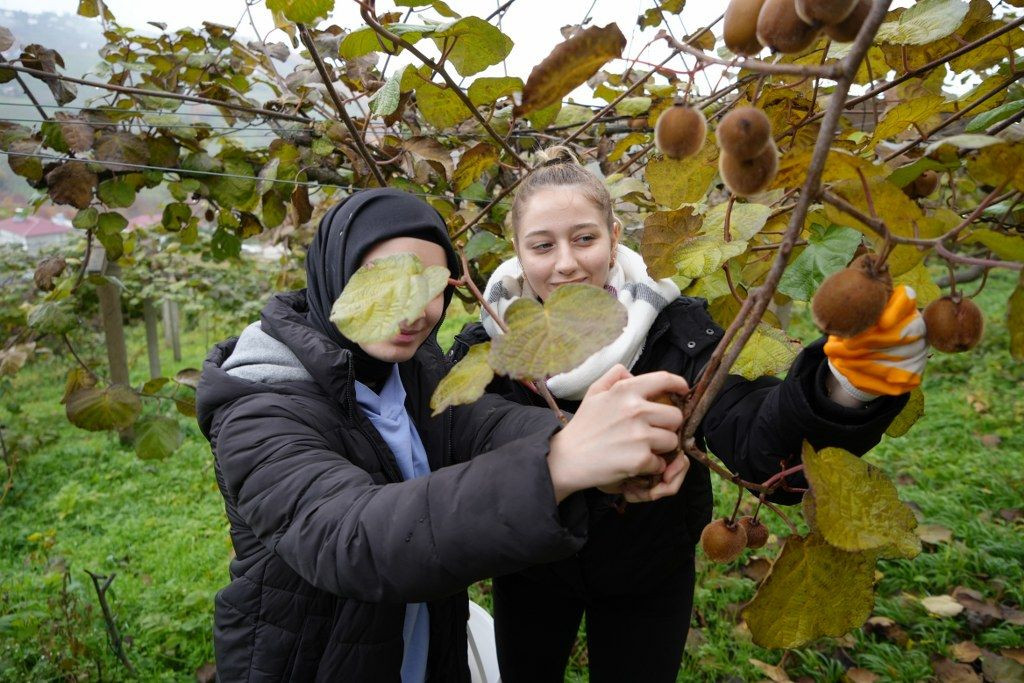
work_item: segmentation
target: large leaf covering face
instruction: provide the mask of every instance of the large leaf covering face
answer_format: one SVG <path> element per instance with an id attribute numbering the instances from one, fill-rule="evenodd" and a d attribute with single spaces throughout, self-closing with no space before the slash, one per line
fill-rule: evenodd
<path id="1" fill-rule="evenodd" d="M 505 321 L 510 331 L 493 340 L 489 359 L 491 367 L 497 372 L 518 379 L 543 379 L 574 369 L 590 356 L 618 338 L 627 322 L 627 314 L 624 306 L 603 289 L 585 284 L 570 284 L 558 287 L 543 305 L 532 299 L 520 298 L 507 309 Z"/>
<path id="2" fill-rule="evenodd" d="M 424 266 L 416 254 L 402 253 L 377 259 L 364 265 L 354 274 L 333 306 L 330 319 L 347 338 L 360 344 L 389 340 L 398 333 L 402 322 L 416 320 L 434 298 L 443 292 L 448 283 L 449 271 L 441 266 Z"/>
<path id="3" fill-rule="evenodd" d="M 457 363 L 438 385 L 431 398 L 430 404 L 434 417 L 452 405 L 461 405 L 471 403 L 479 398 L 495 375 L 488 362 L 491 344 L 488 342 L 472 346 L 464 358 Z"/>
<path id="4" fill-rule="evenodd" d="M 742 612 L 756 645 L 768 648 L 794 648 L 824 636 L 838 637 L 863 624 L 869 616 L 874 602 L 873 588 L 875 557 L 871 552 L 847 552 L 834 547 L 815 533 L 806 537 L 792 536 L 786 539 L 783 549 L 754 598 Z"/>
<path id="5" fill-rule="evenodd" d="M 100 431 L 114 429 L 124 429 L 133 424 L 141 409 L 140 399 L 136 393 L 124 385 L 113 385 L 104 389 L 94 387 L 79 389 L 66 398 L 66 413 L 70 422 L 79 427 L 91 431 Z"/>
<path id="6" fill-rule="evenodd" d="M 911 558 L 921 552 L 920 540 L 914 532 L 917 522 L 910 508 L 899 500 L 895 487 L 883 472 L 843 449 L 827 448 L 817 452 L 805 442 L 803 456 L 805 474 L 814 497 L 815 525 L 828 543 L 847 551 L 869 550 L 888 555 Z"/>

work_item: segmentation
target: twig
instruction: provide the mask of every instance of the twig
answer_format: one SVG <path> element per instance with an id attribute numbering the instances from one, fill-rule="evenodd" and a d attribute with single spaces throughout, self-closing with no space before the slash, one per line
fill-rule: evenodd
<path id="1" fill-rule="evenodd" d="M 450 237 L 453 242 L 459 237 L 475 225 L 484 217 L 489 214 L 490 210 L 519 186 L 528 176 L 529 172 L 519 176 L 505 188 L 484 207 L 464 226 Z"/>
<path id="2" fill-rule="evenodd" d="M 98 381 L 98 377 L 93 371 L 79 356 L 73 347 L 67 334 L 65 333 L 61 335 L 66 347 L 79 364 L 91 378 Z"/>
<path id="3" fill-rule="evenodd" d="M 505 138 L 498 134 L 465 93 L 443 67 L 428 57 L 413 45 L 401 37 L 387 30 L 372 16 L 373 4 L 372 0 L 368 3 L 357 0 L 361 8 L 361 15 L 366 23 L 379 35 L 389 41 L 406 49 L 425 65 L 442 78 L 454 94 L 460 99 L 489 135 L 522 167 L 529 168 L 529 166 L 509 144 Z"/>
<path id="4" fill-rule="evenodd" d="M 312 59 L 341 119 L 348 130 L 359 153 L 366 163 L 370 171 L 381 187 L 387 187 L 387 181 L 370 154 L 363 139 L 333 86 L 332 80 L 307 28 L 303 23 L 299 22 L 297 26 L 302 40 L 310 54 Z"/>
<path id="5" fill-rule="evenodd" d="M 668 32 L 662 31 L 656 36 L 662 38 L 675 49 L 695 57 L 698 61 L 708 64 L 715 64 L 728 67 L 736 67 L 761 74 L 771 74 L 794 75 L 836 80 L 841 72 L 841 68 L 835 65 L 818 67 L 793 64 L 776 64 L 754 59 L 732 60 L 726 60 L 711 56 L 702 50 L 676 40 Z"/>
<path id="6" fill-rule="evenodd" d="M 106 593 L 116 576 L 115 572 L 108 577 L 98 575 L 88 570 L 85 570 L 92 580 L 100 604 L 109 638 L 111 649 L 129 672 L 134 673 L 134 668 L 124 651 L 122 637 L 118 629 L 106 598 Z"/>
<path id="7" fill-rule="evenodd" d="M 4 68 L 28 74 L 43 79 L 53 78 L 64 81 L 120 93 L 163 99 L 171 99 L 208 105 L 253 114 L 261 117 L 300 122 L 308 124 L 309 118 L 257 107 L 251 107 L 214 99 L 190 95 L 111 84 L 72 77 L 12 64 L 6 64 Z"/>
<path id="8" fill-rule="evenodd" d="M 506 0 L 508 1 L 498 7 L 489 15 L 483 20 L 488 22 L 497 15 L 502 13 L 506 11 L 516 0 Z"/>
<path id="9" fill-rule="evenodd" d="M 73 295 L 77 291 L 83 281 L 84 277 L 92 251 L 93 241 L 93 229 L 91 228 L 87 230 L 86 237 L 86 246 L 83 260 L 75 281 L 70 291 Z"/>
<path id="10" fill-rule="evenodd" d="M 45 111 L 37 99 L 19 73 L 15 72 L 15 79 L 16 79 L 26 95 L 39 113 L 43 120 L 49 120 L 50 118 Z M 0 64 L 9 65 L 6 59 L 0 56 Z"/>
<path id="11" fill-rule="evenodd" d="M 795 525 L 781 510 L 778 506 L 764 499 L 763 505 L 771 510 L 785 522 L 795 536 L 799 536 L 799 531 Z"/>

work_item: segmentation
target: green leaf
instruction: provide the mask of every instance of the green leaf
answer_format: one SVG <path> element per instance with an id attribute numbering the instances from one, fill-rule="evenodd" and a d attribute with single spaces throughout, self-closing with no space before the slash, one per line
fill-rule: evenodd
<path id="1" fill-rule="evenodd" d="M 452 178 L 456 192 L 461 192 L 478 180 L 483 173 L 497 164 L 499 157 L 499 151 L 492 144 L 481 142 L 464 152 L 459 161 Z"/>
<path id="2" fill-rule="evenodd" d="M 919 387 L 915 387 L 910 394 L 908 402 L 903 409 L 892 422 L 886 430 L 886 434 L 891 437 L 900 437 L 906 434 L 910 429 L 925 413 L 925 398 L 923 392 Z"/>
<path id="3" fill-rule="evenodd" d="M 4 150 L 14 153 L 7 156 L 8 163 L 12 171 L 16 174 L 34 182 L 41 180 L 43 176 L 43 169 L 40 157 L 30 155 L 38 154 L 38 146 L 35 142 L 27 140 L 15 140 Z"/>
<path id="4" fill-rule="evenodd" d="M 96 237 L 103 246 L 108 260 L 113 261 L 119 260 L 124 253 L 124 240 L 120 232 L 114 231 L 105 232 L 101 230 L 96 232 Z"/>
<path id="5" fill-rule="evenodd" d="M 799 255 L 789 264 L 780 281 L 778 291 L 798 301 L 810 301 L 824 280 L 830 275 L 846 267 L 861 241 L 861 234 L 853 229 L 832 224 L 826 227 L 814 223 L 809 230 L 808 244 Z"/>
<path id="6" fill-rule="evenodd" d="M 836 549 L 815 533 L 806 537 L 792 536 L 786 539 L 781 553 L 755 595 L 742 614 L 749 627 L 755 644 L 768 648 L 795 648 L 824 636 L 838 637 L 863 624 L 870 615 L 874 600 L 873 584 L 875 559 L 872 554 L 863 552 L 853 553 Z"/>
<path id="7" fill-rule="evenodd" d="M 163 416 L 153 416 L 139 420 L 136 426 L 135 437 L 135 448 L 137 456 L 144 460 L 157 460 L 166 458 L 174 452 L 181 444 L 183 440 L 183 435 L 177 420 Z"/>
<path id="8" fill-rule="evenodd" d="M 645 219 L 640 251 L 647 268 L 648 273 L 652 278 L 659 279 L 670 277 L 676 274 L 676 252 L 685 243 L 695 237 L 701 225 L 701 219 L 694 214 L 692 207 L 687 206 L 675 211 L 651 212 Z"/>
<path id="9" fill-rule="evenodd" d="M 267 229 L 276 227 L 283 222 L 287 215 L 287 208 L 282 197 L 276 191 L 270 190 L 263 195 L 262 202 L 262 222 Z"/>
<path id="10" fill-rule="evenodd" d="M 450 406 L 472 403 L 482 396 L 487 386 L 493 378 L 494 372 L 488 364 L 491 343 L 488 342 L 472 346 L 466 356 L 456 364 L 440 382 L 432 395 L 430 403 L 432 415 L 436 416 Z"/>
<path id="11" fill-rule="evenodd" d="M 887 180 L 894 185 L 901 188 L 913 181 L 922 174 L 925 170 L 933 170 L 937 172 L 944 172 L 947 167 L 927 157 L 921 157 L 913 162 L 897 169 L 888 176 Z"/>
<path id="12" fill-rule="evenodd" d="M 521 92 L 524 86 L 522 79 L 515 77 L 479 77 L 468 88 L 468 96 L 473 104 L 477 106 L 492 104 L 499 98 L 511 95 L 517 92 Z"/>
<path id="13" fill-rule="evenodd" d="M 652 158 L 645 167 L 645 177 L 650 187 L 652 196 L 659 205 L 671 209 L 678 208 L 680 204 L 697 202 L 703 199 L 717 174 L 717 147 L 712 143 L 708 143 L 701 151 L 691 157 L 677 160 L 661 156 Z"/>
<path id="14" fill-rule="evenodd" d="M 334 303 L 330 319 L 346 337 L 359 344 L 389 340 L 399 332 L 401 322 L 416 320 L 435 297 L 441 294 L 447 285 L 450 271 L 440 266 L 424 267 L 419 258 L 412 253 L 400 253 L 365 264 L 352 276 L 341 295 Z"/>
<path id="15" fill-rule="evenodd" d="M 111 179 L 100 183 L 97 190 L 97 195 L 101 201 L 109 207 L 114 208 L 124 208 L 129 207 L 134 203 L 135 197 L 135 188 L 123 180 Z"/>
<path id="16" fill-rule="evenodd" d="M 1010 338 L 1010 352 L 1012 357 L 1019 361 L 1024 360 L 1024 271 L 1008 302 L 1007 317 L 1007 322 Z"/>
<path id="17" fill-rule="evenodd" d="M 130 388 L 123 385 L 113 385 L 104 389 L 92 388 L 81 389 L 71 394 L 66 401 L 66 414 L 70 422 L 76 426 L 91 431 L 99 431 L 115 429 L 125 429 L 134 423 L 141 410 L 140 398 Z"/>
<path id="18" fill-rule="evenodd" d="M 27 322 L 29 327 L 43 334 L 63 334 L 77 327 L 78 321 L 73 308 L 73 303 L 71 299 L 63 299 L 58 301 L 44 301 L 30 309 L 27 316 Z"/>
<path id="19" fill-rule="evenodd" d="M 210 242 L 211 255 L 217 260 L 224 260 L 230 258 L 235 258 L 239 256 L 241 252 L 241 240 L 233 233 L 220 227 L 211 235 Z"/>
<path id="20" fill-rule="evenodd" d="M 314 24 L 322 18 L 326 18 L 334 9 L 334 0 L 267 0 L 266 5 L 269 11 L 282 13 L 284 17 L 291 21 L 299 23 Z"/>
<path id="21" fill-rule="evenodd" d="M 517 117 L 558 103 L 564 96 L 589 79 L 609 60 L 620 57 L 627 41 L 618 26 L 613 23 L 603 27 L 592 26 L 578 32 L 555 48 L 542 62 L 533 69 L 524 87 L 521 104 L 516 107 L 514 112 Z"/>
<path id="22" fill-rule="evenodd" d="M 482 71 L 488 67 L 499 63 L 507 57 L 513 46 L 513 41 L 494 25 L 476 16 L 468 16 L 441 27 L 432 35 L 432 39 L 443 54 L 447 50 L 448 59 L 461 76 L 466 77 Z"/>
<path id="23" fill-rule="evenodd" d="M 187 225 L 192 218 L 191 208 L 186 204 L 181 202 L 173 202 L 166 204 L 163 210 L 161 222 L 164 228 L 173 232 L 177 232 Z"/>
<path id="24" fill-rule="evenodd" d="M 621 100 L 615 107 L 616 115 L 636 117 L 649 111 L 653 101 L 651 97 L 643 96 L 636 96 L 634 97 L 627 97 Z"/>
<path id="25" fill-rule="evenodd" d="M 543 379 L 573 369 L 593 354 L 618 338 L 627 322 L 626 308 L 603 289 L 585 284 L 568 284 L 557 288 L 543 304 L 526 297 L 516 300 L 507 310 L 505 318 L 509 331 L 493 340 L 489 362 L 496 372 L 518 379 Z"/>
<path id="26" fill-rule="evenodd" d="M 996 123 L 1005 119 L 1024 108 L 1024 100 L 1016 100 L 1004 104 L 980 115 L 972 119 L 965 127 L 965 132 L 970 133 L 976 133 L 981 132 Z"/>
<path id="27" fill-rule="evenodd" d="M 825 448 L 817 452 L 805 442 L 803 452 L 805 474 L 814 496 L 816 525 L 829 544 L 848 551 L 872 550 L 901 557 L 912 558 L 920 552 L 920 540 L 914 532 L 917 525 L 916 519 L 908 506 L 899 500 L 895 486 L 882 471 L 844 450 L 837 448 Z"/>
<path id="28" fill-rule="evenodd" d="M 89 229 L 95 226 L 97 222 L 99 213 L 97 209 L 93 207 L 89 207 L 78 211 L 72 221 L 73 227 L 80 229 Z"/>
<path id="29" fill-rule="evenodd" d="M 883 23 L 879 30 L 875 40 L 879 42 L 903 45 L 924 45 L 945 37 L 955 32 L 968 14 L 969 4 L 960 0 L 920 0 L 904 10 L 896 20 Z"/>
<path id="30" fill-rule="evenodd" d="M 762 204 L 750 203 L 735 203 L 732 208 L 730 219 L 730 239 L 748 240 L 763 229 L 772 211 L 770 207 Z M 725 216 L 727 209 L 727 203 L 722 203 L 708 210 L 704 217 L 701 233 L 710 236 L 724 236 Z"/>
<path id="31" fill-rule="evenodd" d="M 206 181 L 209 188 L 211 198 L 224 208 L 243 208 L 251 201 L 254 195 L 256 186 L 256 180 L 252 179 L 254 172 L 252 165 L 247 162 L 237 159 L 228 159 L 224 164 L 224 172 L 233 176 L 246 176 L 245 178 L 239 177 L 211 177 Z"/>
<path id="32" fill-rule="evenodd" d="M 777 375 L 788 369 L 798 354 L 801 346 L 798 341 L 790 339 L 783 331 L 764 322 L 759 322 L 753 334 L 739 355 L 731 371 L 751 380 L 768 375 Z"/>
<path id="33" fill-rule="evenodd" d="M 117 212 L 104 212 L 99 215 L 97 222 L 97 229 L 99 233 L 114 234 L 121 232 L 128 224 L 128 220 L 121 214 Z"/>
<path id="34" fill-rule="evenodd" d="M 365 27 L 352 32 L 345 36 L 339 46 L 339 55 L 349 61 L 376 51 L 384 51 L 393 53 L 396 49 L 396 45 L 392 41 L 382 38 L 371 27 Z M 413 45 L 434 31 L 434 27 L 429 26 L 398 23 L 386 25 L 387 30 Z"/>
<path id="35" fill-rule="evenodd" d="M 401 94 L 401 84 L 407 65 L 403 65 L 388 78 L 384 85 L 371 95 L 368 100 L 370 111 L 377 116 L 389 116 L 397 110 Z"/>
<path id="36" fill-rule="evenodd" d="M 508 246 L 508 242 L 495 236 L 492 232 L 482 230 L 473 235 L 468 241 L 464 250 L 467 259 L 472 260 L 476 259 L 485 254 L 502 249 Z"/>
<path id="37" fill-rule="evenodd" d="M 698 236 L 685 242 L 673 255 L 678 275 L 691 280 L 706 276 L 718 269 L 730 259 L 744 253 L 747 248 L 747 242 L 740 240 L 725 242 L 721 236 Z"/>
<path id="38" fill-rule="evenodd" d="M 432 126 L 439 129 L 450 128 L 460 123 L 472 115 L 470 111 L 458 96 L 451 89 L 440 87 L 419 76 L 416 88 L 416 97 L 419 110 L 425 120 Z"/>
<path id="39" fill-rule="evenodd" d="M 395 0 L 395 6 L 414 7 L 424 5 L 432 7 L 437 13 L 444 17 L 455 18 L 460 16 L 451 9 L 449 5 L 441 0 Z"/>
<path id="40" fill-rule="evenodd" d="M 973 231 L 964 241 L 968 243 L 979 243 L 991 250 L 997 256 L 1002 259 L 1019 262 L 1024 262 L 1024 235 L 1018 234 L 1007 234 L 988 229 L 979 229 Z"/>

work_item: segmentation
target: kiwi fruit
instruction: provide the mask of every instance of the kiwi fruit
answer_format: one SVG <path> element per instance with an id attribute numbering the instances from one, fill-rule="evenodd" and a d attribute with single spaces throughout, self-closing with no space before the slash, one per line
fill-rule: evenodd
<path id="1" fill-rule="evenodd" d="M 673 159 L 680 159 L 693 155 L 703 147 L 706 137 L 707 129 L 706 120 L 701 112 L 691 107 L 681 104 L 676 104 L 661 113 L 655 125 L 655 141 L 658 149 L 667 157 Z"/>
<path id="2" fill-rule="evenodd" d="M 982 336 L 984 325 L 983 316 L 979 308 L 973 301 L 957 296 L 945 296 L 930 303 L 925 309 L 923 315 L 927 330 L 927 342 L 939 351 L 950 353 L 967 351 L 977 345 Z"/>
<path id="3" fill-rule="evenodd" d="M 930 169 L 923 172 L 916 178 L 905 186 L 903 188 L 904 193 L 909 197 L 913 199 L 921 198 L 929 196 L 937 189 L 939 181 L 939 176 L 935 171 Z"/>
<path id="4" fill-rule="evenodd" d="M 746 197 L 757 194 L 765 190 L 774 178 L 778 168 L 778 153 L 773 141 L 759 154 L 751 159 L 744 160 L 729 154 L 723 150 L 720 155 L 719 162 L 719 170 L 723 181 L 729 190 L 738 197 Z"/>
<path id="5" fill-rule="evenodd" d="M 726 46 L 735 54 L 743 56 L 753 56 L 759 53 L 763 48 L 756 35 L 758 17 L 765 0 L 731 0 L 725 12 L 723 33 Z"/>
<path id="6" fill-rule="evenodd" d="M 706 555 L 715 562 L 725 563 L 734 560 L 741 554 L 747 543 L 746 532 L 743 526 L 737 523 L 731 523 L 723 518 L 710 522 L 703 530 L 701 536 L 701 545 Z"/>
<path id="7" fill-rule="evenodd" d="M 750 160 L 761 154 L 772 140 L 771 123 L 763 111 L 755 107 L 742 107 L 730 111 L 721 121 L 716 130 L 717 141 L 722 151 L 739 160 Z"/>
<path id="8" fill-rule="evenodd" d="M 794 0 L 765 0 L 758 17 L 756 33 L 758 41 L 774 51 L 789 54 L 801 52 L 813 44 L 819 33 L 819 29 L 803 21 L 797 14 Z"/>
<path id="9" fill-rule="evenodd" d="M 871 0 L 859 0 L 854 7 L 853 11 L 842 21 L 838 23 L 824 26 L 824 31 L 829 38 L 836 42 L 850 42 L 854 40 L 859 32 L 871 9 Z"/>
<path id="10" fill-rule="evenodd" d="M 812 316 L 816 325 L 826 334 L 842 337 L 853 337 L 876 323 L 891 296 L 893 285 L 887 266 L 876 268 L 874 254 L 861 255 L 848 267 L 829 276 L 821 285 L 812 300 Z"/>
<path id="11" fill-rule="evenodd" d="M 858 4 L 858 0 L 795 0 L 795 9 L 799 17 L 805 22 L 812 25 L 832 25 L 839 24 L 849 16 Z"/>
<path id="12" fill-rule="evenodd" d="M 767 543 L 769 532 L 767 527 L 754 517 L 745 516 L 740 518 L 737 522 L 744 529 L 746 536 L 746 547 L 753 549 L 762 548 Z"/>

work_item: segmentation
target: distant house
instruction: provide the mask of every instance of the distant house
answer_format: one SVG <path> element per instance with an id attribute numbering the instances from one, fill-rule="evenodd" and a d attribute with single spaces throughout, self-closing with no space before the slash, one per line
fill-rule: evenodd
<path id="1" fill-rule="evenodd" d="M 62 243 L 68 240 L 73 232 L 72 227 L 68 224 L 36 216 L 31 216 L 15 217 L 0 220 L 0 244 L 11 244 L 20 246 L 32 254 L 38 253 L 40 249 Z"/>

